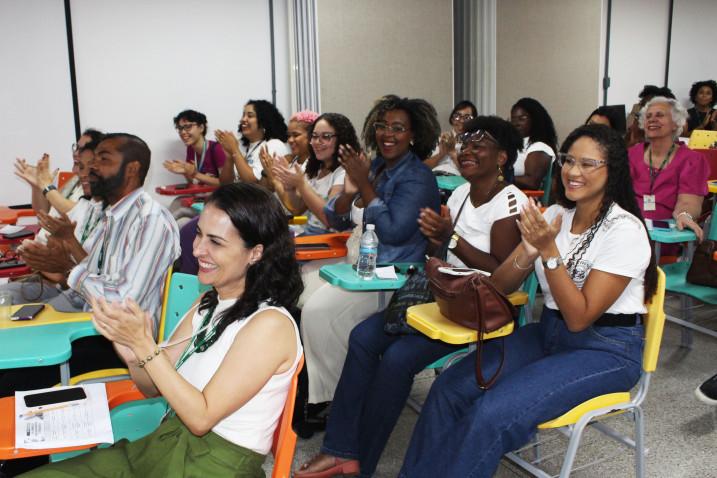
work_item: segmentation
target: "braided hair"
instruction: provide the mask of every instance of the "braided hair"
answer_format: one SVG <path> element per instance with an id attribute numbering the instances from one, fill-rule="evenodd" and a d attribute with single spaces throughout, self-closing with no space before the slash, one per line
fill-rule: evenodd
<path id="1" fill-rule="evenodd" d="M 594 124 L 581 126 L 571 132 L 562 145 L 561 152 L 566 153 L 577 140 L 584 137 L 592 139 L 602 151 L 607 162 L 608 177 L 602 202 L 597 218 L 584 234 L 577 246 L 571 252 L 566 267 L 573 277 L 576 267 L 589 247 L 592 240 L 607 216 L 613 204 L 617 205 L 640 220 L 647 231 L 642 214 L 638 206 L 630 173 L 627 150 L 620 134 L 605 125 Z M 652 250 L 650 261 L 646 270 L 644 279 L 645 303 L 649 300 L 656 291 L 657 283 L 656 258 Z M 569 210 L 575 208 L 575 203 L 567 198 L 562 181 L 556 181 L 557 203 Z"/>
<path id="2" fill-rule="evenodd" d="M 213 319 L 217 325 L 213 338 L 203 347 L 204 351 L 213 343 L 232 322 L 239 321 L 255 312 L 261 303 L 265 302 L 272 306 L 283 307 L 293 314 L 296 303 L 303 289 L 299 268 L 295 258 L 294 242 L 281 206 L 275 196 L 260 186 L 243 182 L 222 186 L 214 191 L 206 202 L 206 207 L 215 207 L 228 215 L 246 247 L 251 248 L 259 244 L 264 246 L 262 259 L 247 268 L 244 293 L 231 307 Z M 202 296 L 198 311 L 213 310 L 218 303 L 218 292 L 213 288 Z"/>

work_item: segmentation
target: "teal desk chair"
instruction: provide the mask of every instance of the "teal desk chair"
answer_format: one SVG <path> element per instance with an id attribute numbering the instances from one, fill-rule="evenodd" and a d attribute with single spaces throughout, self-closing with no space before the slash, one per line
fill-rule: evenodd
<path id="1" fill-rule="evenodd" d="M 439 189 L 452 192 L 458 187 L 466 183 L 467 180 L 461 176 L 436 176 L 437 185 Z"/>
<path id="2" fill-rule="evenodd" d="M 680 295 L 680 318 L 667 315 L 667 320 L 682 325 L 682 345 L 689 348 L 692 344 L 692 329 L 717 339 L 717 333 L 713 330 L 694 324 L 692 315 L 693 299 L 712 305 L 717 305 L 717 288 L 693 284 L 686 281 L 686 274 L 692 262 L 677 262 L 661 266 L 666 275 L 666 292 Z M 717 202 L 713 208 L 711 223 L 706 237 L 710 240 L 717 240 L 717 220 L 715 214 L 717 207 Z M 680 234 L 691 234 L 693 242 L 696 236 L 690 231 L 671 231 Z M 694 246 L 692 242 L 688 256 L 691 260 L 691 252 Z M 654 230 L 649 234 L 653 237 Z"/>

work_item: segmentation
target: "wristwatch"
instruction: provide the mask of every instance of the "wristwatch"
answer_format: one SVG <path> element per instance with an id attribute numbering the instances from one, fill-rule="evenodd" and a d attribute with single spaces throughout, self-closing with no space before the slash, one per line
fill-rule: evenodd
<path id="1" fill-rule="evenodd" d="M 449 250 L 453 250 L 457 245 L 460 237 L 457 233 L 454 232 L 451 236 L 448 244 L 448 248 Z"/>
<path id="2" fill-rule="evenodd" d="M 43 196 L 46 196 L 49 192 L 53 190 L 57 190 L 56 186 L 52 184 L 47 185 L 42 191 Z"/>
<path id="3" fill-rule="evenodd" d="M 545 268 L 549 270 L 555 270 L 563 264 L 562 258 L 559 256 L 554 256 L 556 257 L 551 257 L 546 260 L 542 261 Z"/>

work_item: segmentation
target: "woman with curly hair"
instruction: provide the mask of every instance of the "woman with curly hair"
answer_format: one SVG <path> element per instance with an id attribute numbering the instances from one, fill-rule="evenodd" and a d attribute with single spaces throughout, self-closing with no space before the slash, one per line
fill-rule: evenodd
<path id="1" fill-rule="evenodd" d="M 524 445 L 536 431 L 538 424 L 560 415 L 594 396 L 632 389 L 640 377 L 643 345 L 642 314 L 646 313 L 645 303 L 655 292 L 657 280 L 656 266 L 647 231 L 633 193 L 624 141 L 618 133 L 602 125 L 586 125 L 576 129 L 566 139 L 558 159 L 561 180 L 557 182 L 557 203 L 541 214 L 536 204 L 531 203 L 521 211 L 519 225 L 523 241 L 493 273 L 492 280 L 504 292 L 515 291 L 534 269 L 546 299 L 539 323 L 527 324 L 505 338 L 503 344 L 493 341 L 484 344 L 482 359 L 483 374 L 489 376 L 498 369 L 504 347 L 505 359 L 496 383 L 488 390 L 481 389 L 476 382 L 474 352 L 449 368 L 436 379 L 422 410 L 399 477 L 464 476 L 493 477 L 503 455 Z"/>
<path id="2" fill-rule="evenodd" d="M 343 190 L 345 172 L 339 161 L 339 145 L 348 146 L 358 150 L 359 144 L 355 131 L 349 119 L 340 113 L 324 113 L 309 127 L 310 153 L 304 172 L 299 165 L 288 166 L 277 161 L 273 168 L 273 173 L 282 184 L 288 195 L 289 203 L 284 205 L 294 214 L 300 214 L 308 209 L 308 221 L 303 234 L 308 235 L 324 234 L 332 231 L 324 210 L 327 202 Z"/>
<path id="3" fill-rule="evenodd" d="M 656 220 L 674 219 L 679 230 L 686 227 L 694 231 L 700 241 L 703 236 L 703 231 L 695 220 L 701 213 L 703 199 L 707 192 L 707 181 L 710 171 L 709 164 L 702 154 L 677 141 L 686 122 L 687 114 L 684 107 L 674 99 L 658 96 L 648 101 L 640 112 L 639 125 L 644 132 L 645 142 L 636 144 L 629 149 L 629 164 L 638 204 L 645 218 Z M 673 255 L 675 247 L 662 249 L 666 255 Z"/>
<path id="4" fill-rule="evenodd" d="M 280 156 L 290 153 L 285 144 L 287 137 L 287 127 L 282 115 L 273 104 L 265 100 L 249 100 L 244 107 L 242 118 L 239 124 L 238 131 L 241 135 L 241 146 L 234 134 L 228 131 L 217 130 L 214 135 L 225 151 L 228 159 L 221 171 L 220 178 L 221 184 L 229 184 L 238 179 L 244 182 L 255 183 L 260 181 L 262 177 L 262 165 L 260 159 L 260 148 L 265 147 L 270 155 L 276 154 Z"/>
<path id="5" fill-rule="evenodd" d="M 514 184 L 522 189 L 536 190 L 541 188 L 551 162 L 555 159 L 555 153 L 557 149 L 557 136 L 553 121 L 545 108 L 535 99 L 526 97 L 517 101 L 511 109 L 510 121 L 516 128 L 523 139 L 524 144 L 523 149 L 519 154 L 514 167 Z"/>
<path id="6" fill-rule="evenodd" d="M 373 476 L 383 450 L 407 400 L 415 375 L 436 360 L 461 348 L 419 335 L 390 335 L 384 331 L 384 312 L 378 312 L 357 325 L 350 334 L 348 351 L 341 376 L 334 397 L 321 452 L 294 474 L 298 478 L 327 477 L 361 471 L 361 476 Z M 527 202 L 527 198 L 517 187 L 506 183 L 503 173 L 515 160 L 522 141 L 514 127 L 508 122 L 497 117 L 481 116 L 466 122 L 458 160 L 460 172 L 469 181 L 455 190 L 447 203 L 451 214 L 442 216 L 427 208 L 421 211 L 419 227 L 430 242 L 429 248 L 435 251 L 448 241 L 450 251 L 446 260 L 457 267 L 472 267 L 492 272 L 520 242 L 520 233 L 516 224 L 519 207 Z"/>
<path id="7" fill-rule="evenodd" d="M 167 343 L 157 344 L 153 339 L 150 315 L 133 302 L 109 303 L 102 298 L 92 298 L 94 325 L 101 334 L 112 341 L 118 353 L 126 362 L 133 380 L 146 396 L 164 396 L 172 412 L 153 433 L 132 443 L 122 441 L 111 447 L 35 470 L 27 476 L 104 476 L 109 473 L 143 476 L 230 476 L 263 477 L 262 464 L 271 447 L 273 434 L 283 409 L 291 381 L 303 353 L 297 328 L 288 310 L 293 308 L 302 288 L 294 253 L 293 241 L 278 201 L 266 190 L 256 185 L 236 184 L 218 188 L 209 198 L 199 220 L 199 233 L 194 243 L 194 253 L 200 261 L 199 282 L 213 286 L 192 307 L 176 327 Z"/>
<path id="8" fill-rule="evenodd" d="M 440 201 L 435 179 L 431 171 L 422 161 L 429 156 L 435 147 L 440 131 L 435 109 L 426 100 L 405 98 L 389 95 L 380 99 L 368 114 L 363 130 L 363 139 L 369 149 L 377 151 L 377 156 L 371 161 L 354 146 L 342 144 L 339 148 L 340 162 L 346 171 L 344 186 L 341 192 L 329 200 L 324 210 L 329 224 L 338 231 L 357 226 L 361 232 L 367 224 L 373 224 L 379 240 L 377 263 L 423 261 L 428 241 L 419 228 L 418 219 L 422 207 L 438 211 Z M 306 301 L 302 310 L 301 331 L 306 350 L 310 404 L 331 401 L 346 355 L 349 335 L 354 326 L 380 309 L 380 292 L 351 292 L 324 282 Z"/>
<path id="9" fill-rule="evenodd" d="M 687 130 L 688 134 L 697 129 L 710 130 L 717 130 L 717 112 L 713 108 L 717 102 L 717 82 L 714 80 L 696 81 L 691 87 L 689 94 L 690 99 L 694 106 L 688 110 Z"/>

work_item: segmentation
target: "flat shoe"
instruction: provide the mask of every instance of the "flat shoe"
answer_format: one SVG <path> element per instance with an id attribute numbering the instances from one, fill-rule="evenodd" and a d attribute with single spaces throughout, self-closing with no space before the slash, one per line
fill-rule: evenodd
<path id="1" fill-rule="evenodd" d="M 322 471 L 312 472 L 303 472 L 300 470 L 294 473 L 294 478 L 331 478 L 339 475 L 354 476 L 358 474 L 360 468 L 359 461 L 354 459 L 343 459 L 334 457 L 334 465 Z"/>

